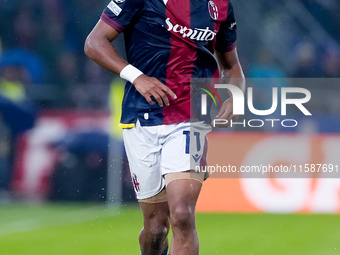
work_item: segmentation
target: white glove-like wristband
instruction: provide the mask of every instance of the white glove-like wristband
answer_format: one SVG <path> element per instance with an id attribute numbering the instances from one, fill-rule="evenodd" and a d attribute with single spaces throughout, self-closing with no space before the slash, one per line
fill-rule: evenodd
<path id="1" fill-rule="evenodd" d="M 127 65 L 127 66 L 123 68 L 119 75 L 120 75 L 121 78 L 126 80 L 133 84 L 133 83 L 135 80 L 137 78 L 144 73 L 142 72 L 138 69 L 132 65 L 130 64 Z"/>

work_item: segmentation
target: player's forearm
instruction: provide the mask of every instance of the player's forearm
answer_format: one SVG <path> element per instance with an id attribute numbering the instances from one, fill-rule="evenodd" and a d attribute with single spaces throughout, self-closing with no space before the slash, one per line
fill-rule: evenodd
<path id="1" fill-rule="evenodd" d="M 238 87 L 244 92 L 245 92 L 246 83 L 245 82 L 245 77 L 241 66 L 239 62 L 237 61 L 232 67 L 231 69 L 227 70 L 227 76 L 230 80 L 229 82 L 234 85 Z"/>
<path id="2" fill-rule="evenodd" d="M 244 92 L 245 90 L 245 79 L 243 71 L 238 58 L 237 50 L 235 48 L 233 51 L 221 53 L 222 52 L 216 52 L 221 68 L 222 68 L 221 73 L 221 77 L 224 78 L 229 78 L 229 79 L 228 83 L 232 84 L 238 87 Z M 229 93 L 230 95 L 230 91 L 228 91 Z"/>

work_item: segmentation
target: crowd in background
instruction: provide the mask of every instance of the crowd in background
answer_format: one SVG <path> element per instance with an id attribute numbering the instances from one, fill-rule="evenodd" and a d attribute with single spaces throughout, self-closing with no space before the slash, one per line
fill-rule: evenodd
<path id="1" fill-rule="evenodd" d="M 91 62 L 83 53 L 83 46 L 85 38 L 97 21 L 106 1 L 80 0 L 25 0 L 13 1 L 5 0 L 0 2 L 0 36 L 2 47 L 2 56 L 0 60 L 0 67 L 4 65 L 25 66 L 27 73 L 25 80 L 21 82 L 27 86 L 29 91 L 42 89 L 46 92 L 52 92 L 58 99 L 52 100 L 52 103 L 41 104 L 40 107 L 51 108 L 105 108 L 107 100 L 103 98 L 107 93 L 110 75 Z M 45 84 L 51 85 L 49 90 L 41 86 Z"/>
<path id="2" fill-rule="evenodd" d="M 296 76 L 301 77 L 307 76 L 312 77 L 322 77 L 329 78 L 340 77 L 340 31 L 339 27 L 340 21 L 340 2 L 336 0 L 302 0 L 308 10 L 313 16 L 314 18 L 318 20 L 322 27 L 334 40 L 334 42 L 324 41 L 324 47 L 316 47 L 311 43 L 303 45 L 303 43 L 298 49 L 298 61 L 301 63 L 300 68 L 295 71 Z M 318 67 L 315 73 L 309 73 L 307 69 L 308 67 L 307 61 L 312 64 L 308 66 L 314 65 Z M 307 65 L 307 68 L 303 66 L 303 64 Z"/>

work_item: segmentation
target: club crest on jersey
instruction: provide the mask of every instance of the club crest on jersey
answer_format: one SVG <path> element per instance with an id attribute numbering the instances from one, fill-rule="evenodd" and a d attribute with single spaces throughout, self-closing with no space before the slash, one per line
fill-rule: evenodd
<path id="1" fill-rule="evenodd" d="M 107 8 L 108 7 L 117 17 L 119 15 L 122 10 L 117 4 L 113 2 L 113 0 L 108 4 Z"/>
<path id="2" fill-rule="evenodd" d="M 213 1 L 209 1 L 208 4 L 209 13 L 212 19 L 216 20 L 218 17 L 218 11 L 217 7 Z"/>

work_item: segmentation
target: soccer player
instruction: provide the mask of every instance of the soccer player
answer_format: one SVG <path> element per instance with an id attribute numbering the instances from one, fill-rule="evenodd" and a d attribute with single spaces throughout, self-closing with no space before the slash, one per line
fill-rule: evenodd
<path id="1" fill-rule="evenodd" d="M 237 55 L 235 43 L 236 39 L 236 25 L 232 5 L 229 0 L 112 0 L 103 12 L 100 19 L 87 38 L 85 44 L 85 53 L 99 65 L 127 80 L 122 108 L 121 125 L 135 191 L 144 217 L 144 226 L 139 235 L 140 248 L 143 255 L 162 255 L 168 252 L 168 234 L 170 225 L 173 233 L 169 255 L 198 255 L 199 249 L 195 220 L 195 206 L 205 177 L 203 173 L 193 173 L 193 166 L 206 164 L 206 134 L 211 130 L 211 126 L 202 121 L 190 123 L 191 116 L 190 81 L 195 78 L 216 78 L 221 73 L 227 74 L 229 78 L 244 78 Z M 121 58 L 111 44 L 120 32 L 124 33 L 127 61 Z M 223 103 L 217 117 L 221 119 L 236 119 L 232 112 L 233 97 Z M 213 53 L 215 52 L 221 66 L 220 71 Z M 242 87 L 242 82 L 237 86 Z"/>

